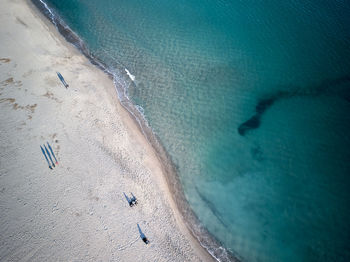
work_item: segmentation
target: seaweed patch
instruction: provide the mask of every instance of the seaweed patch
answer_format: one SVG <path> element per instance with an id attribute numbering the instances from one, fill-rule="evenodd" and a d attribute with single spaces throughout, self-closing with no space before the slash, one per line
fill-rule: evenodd
<path id="1" fill-rule="evenodd" d="M 260 127 L 261 123 L 261 119 L 264 113 L 277 101 L 282 99 L 286 99 L 299 96 L 300 97 L 304 96 L 315 97 L 322 95 L 336 95 L 344 99 L 348 102 L 350 102 L 350 76 L 346 76 L 331 80 L 324 80 L 321 84 L 304 89 L 296 88 L 290 91 L 279 91 L 271 95 L 269 95 L 263 98 L 259 99 L 255 108 L 255 114 L 250 118 L 241 124 L 240 124 L 238 128 L 238 132 L 241 136 L 245 136 L 247 132 L 256 129 Z"/>

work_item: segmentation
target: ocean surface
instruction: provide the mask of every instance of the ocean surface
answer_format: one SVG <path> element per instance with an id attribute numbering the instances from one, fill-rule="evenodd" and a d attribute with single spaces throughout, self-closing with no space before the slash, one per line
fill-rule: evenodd
<path id="1" fill-rule="evenodd" d="M 243 261 L 350 261 L 350 43 L 350 2 L 346 0 L 272 0 L 268 1 L 250 0 L 180 0 L 176 1 L 158 0 L 45 0 L 46 5 L 69 26 L 84 42 L 91 55 L 104 63 L 114 75 L 132 102 L 140 111 L 169 154 L 177 170 L 187 200 L 200 221 L 222 246 Z"/>

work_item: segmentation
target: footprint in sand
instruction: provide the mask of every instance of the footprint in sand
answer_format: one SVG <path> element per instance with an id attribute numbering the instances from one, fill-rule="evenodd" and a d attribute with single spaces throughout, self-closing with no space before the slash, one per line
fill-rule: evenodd
<path id="1" fill-rule="evenodd" d="M 3 63 L 9 63 L 11 60 L 8 58 L 0 58 L 0 64 Z"/>
<path id="2" fill-rule="evenodd" d="M 20 87 L 22 86 L 22 82 L 20 81 L 14 81 L 13 77 L 11 77 L 7 79 L 0 82 L 0 85 L 4 87 L 7 86 L 12 85 L 16 87 Z"/>
<path id="3" fill-rule="evenodd" d="M 13 110 L 18 110 L 18 109 L 27 111 L 27 116 L 30 121 L 32 118 L 32 113 L 33 115 L 37 106 L 37 104 L 22 106 L 18 104 L 14 98 L 2 98 L 4 99 L 0 99 L 0 103 L 2 103 L 6 102 L 10 105 L 12 106 Z"/>

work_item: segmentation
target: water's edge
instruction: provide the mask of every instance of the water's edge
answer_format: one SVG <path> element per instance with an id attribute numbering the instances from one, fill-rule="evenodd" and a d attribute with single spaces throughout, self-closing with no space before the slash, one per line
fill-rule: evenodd
<path id="1" fill-rule="evenodd" d="M 84 56 L 88 58 L 91 63 L 96 66 L 108 75 L 114 82 L 118 97 L 122 106 L 127 110 L 132 118 L 139 125 L 140 129 L 155 151 L 163 169 L 168 186 L 174 201 L 183 218 L 186 225 L 194 237 L 198 240 L 200 244 L 212 257 L 218 261 L 239 261 L 238 254 L 234 254 L 226 249 L 222 247 L 221 243 L 201 224 L 198 218 L 189 205 L 188 201 L 186 200 L 176 168 L 172 161 L 170 156 L 160 142 L 157 136 L 148 124 L 142 113 L 135 106 L 128 97 L 126 88 L 118 81 L 123 81 L 102 61 L 91 53 L 85 44 L 76 33 L 72 31 L 68 25 L 51 9 L 47 5 L 43 0 L 29 0 L 56 28 L 60 34 L 64 37 L 66 41 L 74 45 Z"/>

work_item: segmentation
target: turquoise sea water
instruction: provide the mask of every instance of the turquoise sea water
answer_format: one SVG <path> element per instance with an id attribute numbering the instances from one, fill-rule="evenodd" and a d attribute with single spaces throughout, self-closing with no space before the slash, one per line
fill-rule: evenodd
<path id="1" fill-rule="evenodd" d="M 339 0 L 242 1 L 234 0 L 125 1 L 105 0 L 47 0 L 45 1 L 85 43 L 92 54 L 101 60 L 122 80 L 131 100 L 138 106 L 176 165 L 187 200 L 201 222 L 222 245 L 244 261 L 350 261 L 350 85 L 350 2 Z M 125 69 L 135 77 L 134 82 L 129 76 Z"/>

